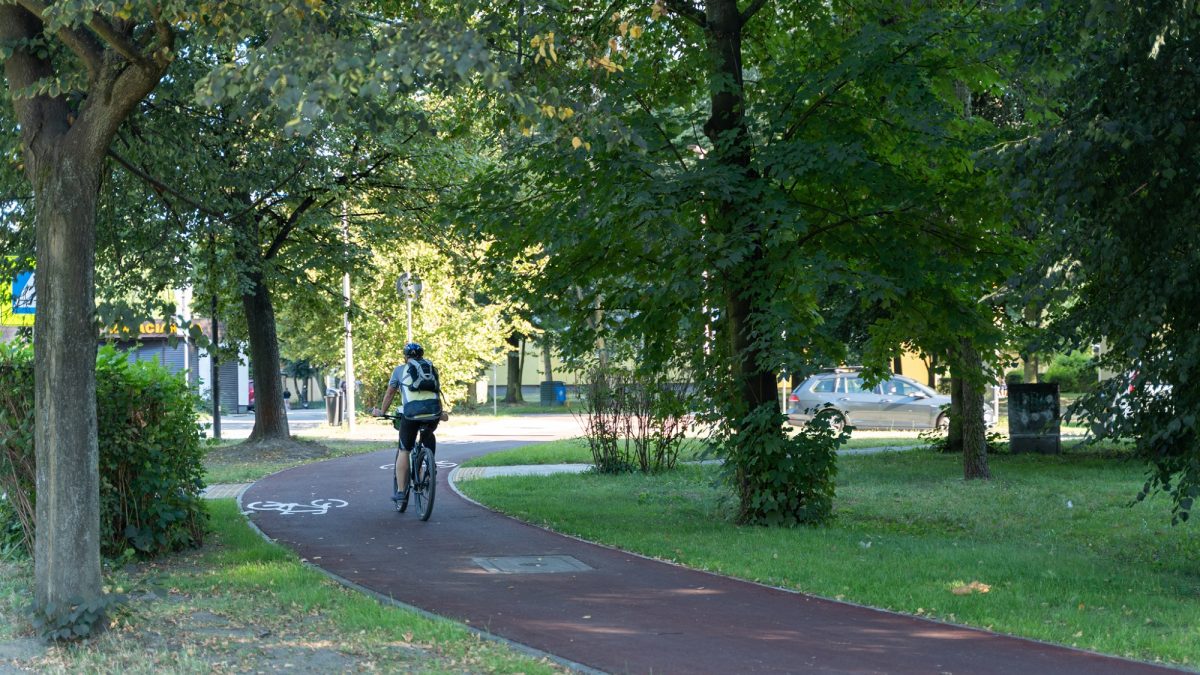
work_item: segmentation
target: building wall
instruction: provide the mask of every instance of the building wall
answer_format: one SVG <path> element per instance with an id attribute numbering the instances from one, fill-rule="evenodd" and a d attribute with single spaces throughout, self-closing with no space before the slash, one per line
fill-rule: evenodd
<path id="1" fill-rule="evenodd" d="M 535 387 L 545 380 L 544 373 L 544 366 L 540 344 L 527 341 L 525 349 L 525 357 L 521 380 L 523 389 L 528 386 Z M 551 365 L 554 379 L 572 385 L 576 384 L 576 374 L 566 371 L 557 355 L 552 354 Z M 508 365 L 507 352 L 501 354 L 494 370 L 497 381 L 502 388 L 508 380 Z M 493 375 L 493 369 L 489 368 L 484 375 L 490 386 Z"/>
<path id="2" fill-rule="evenodd" d="M 900 374 L 924 384 L 930 384 L 929 377 L 929 369 L 924 360 L 914 353 L 906 352 L 900 358 Z"/>

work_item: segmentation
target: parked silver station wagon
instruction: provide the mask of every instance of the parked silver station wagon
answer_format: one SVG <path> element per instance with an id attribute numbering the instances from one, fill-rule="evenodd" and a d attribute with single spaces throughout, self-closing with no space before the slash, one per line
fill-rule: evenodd
<path id="1" fill-rule="evenodd" d="M 858 428 L 915 429 L 948 428 L 948 410 L 951 399 L 916 381 L 900 375 L 893 375 L 872 387 L 866 387 L 859 371 L 845 369 L 815 374 L 793 390 L 789 398 L 788 421 L 795 426 L 803 426 L 818 416 L 827 417 L 833 430 L 838 433 L 847 425 Z M 991 406 L 984 406 L 985 423 L 990 426 L 995 423 Z"/>

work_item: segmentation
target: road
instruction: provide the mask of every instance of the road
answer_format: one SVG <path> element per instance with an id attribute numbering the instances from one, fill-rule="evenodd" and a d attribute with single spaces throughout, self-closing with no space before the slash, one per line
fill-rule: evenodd
<path id="1" fill-rule="evenodd" d="M 221 438 L 235 440 L 248 438 L 253 426 L 255 419 L 254 413 L 241 413 L 239 414 L 225 414 L 221 416 Z M 326 410 L 322 409 L 296 409 L 287 411 L 289 427 L 292 433 L 319 428 L 326 424 Z M 206 437 L 212 436 L 211 422 L 206 429 Z"/>

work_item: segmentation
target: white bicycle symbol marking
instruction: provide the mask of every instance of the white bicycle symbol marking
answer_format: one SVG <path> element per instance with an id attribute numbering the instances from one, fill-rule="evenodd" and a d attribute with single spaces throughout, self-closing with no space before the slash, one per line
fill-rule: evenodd
<path id="1" fill-rule="evenodd" d="M 326 515 L 331 508 L 341 508 L 348 505 L 347 501 L 339 499 L 317 499 L 307 504 L 275 502 L 277 501 L 254 502 L 247 505 L 246 509 L 253 511 L 277 511 L 283 515 L 304 514 Z"/>

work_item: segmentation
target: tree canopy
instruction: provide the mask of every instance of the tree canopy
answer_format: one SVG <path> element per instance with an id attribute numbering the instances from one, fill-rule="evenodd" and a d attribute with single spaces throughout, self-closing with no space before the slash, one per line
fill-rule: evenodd
<path id="1" fill-rule="evenodd" d="M 878 311 L 868 354 L 877 368 L 907 340 L 937 350 L 966 337 L 995 345 L 994 311 L 979 302 L 1007 274 L 1006 224 L 995 215 L 992 173 L 978 166 L 979 153 L 999 138 L 995 123 L 966 113 L 970 92 L 995 93 L 999 81 L 988 55 L 999 17 L 954 2 L 898 9 L 893 3 L 753 3 L 741 9 L 733 1 L 669 2 L 627 11 L 592 2 L 569 14 L 542 13 L 528 19 L 536 54 L 521 80 L 543 100 L 538 118 L 515 116 L 503 161 L 479 181 L 478 218 L 506 256 L 529 254 L 539 263 L 539 294 L 580 328 L 604 311 L 599 331 L 637 344 L 638 365 L 653 370 L 683 358 L 733 430 L 778 429 L 777 375 L 844 358 L 845 345 L 822 311 L 837 294 L 862 311 Z M 734 433 L 725 442 L 730 457 L 753 464 L 756 450 L 770 444 L 760 433 Z M 594 345 L 586 330 L 576 330 L 564 347 L 580 352 Z M 764 515 L 749 506 L 764 495 L 742 493 L 749 521 Z"/>
<path id="2" fill-rule="evenodd" d="M 94 378 L 97 296 L 147 298 L 172 285 L 189 285 L 236 317 L 229 332 L 249 343 L 260 404 L 255 436 L 288 437 L 279 409 L 280 331 L 292 358 L 329 366 L 340 352 L 343 273 L 355 275 L 352 311 L 365 383 L 382 384 L 405 333 L 395 279 L 402 271 L 421 275 L 425 289 L 414 314 L 414 338 L 427 343 L 446 381 L 462 389 L 512 341 L 545 329 L 573 365 L 625 358 L 644 371 L 685 373 L 723 423 L 717 437 L 745 523 L 816 522 L 829 515 L 833 463 L 796 461 L 836 445 L 785 432 L 777 395 L 778 378 L 859 355 L 872 377 L 905 348 L 949 364 L 964 425 L 964 477 L 988 477 L 977 391 L 1007 355 L 1030 342 L 1012 327 L 1034 313 L 1066 344 L 1105 343 L 1102 364 L 1119 375 L 1083 403 L 1101 437 L 1130 437 L 1152 469 L 1143 494 L 1166 489 L 1185 520 L 1200 489 L 1196 424 L 1200 398 L 1188 386 L 1200 367 L 1194 259 L 1200 243 L 1189 220 L 1196 201 L 1199 12 L 1193 1 L 996 3 L 858 1 L 658 0 L 653 3 L 322 2 L 99 2 L 17 0 L 0 6 L 5 108 L 0 114 L 0 266 L 37 262 L 37 427 L 39 475 L 53 480 L 39 497 L 38 602 L 45 606 L 100 593 L 94 522 L 78 515 L 97 495 Z"/>
<path id="3" fill-rule="evenodd" d="M 1138 455 L 1153 467 L 1141 497 L 1159 488 L 1173 496 L 1177 518 L 1186 519 L 1200 490 L 1200 452 L 1197 435 L 1200 395 L 1188 384 L 1200 374 L 1200 321 L 1196 312 L 1200 234 L 1193 221 L 1200 197 L 1195 180 L 1200 173 L 1200 53 L 1194 39 L 1200 32 L 1200 13 L 1193 2 L 1156 1 L 1071 7 L 1052 25 L 1058 30 L 1037 36 L 1040 53 L 1057 55 L 1057 59 L 1040 65 L 1033 75 L 1062 74 L 1051 125 L 1013 153 L 1014 190 L 1029 207 L 1029 221 L 1043 224 L 1044 259 L 1029 287 L 1045 295 L 1069 297 L 1054 314 L 1054 329 L 1074 344 L 1105 343 L 1101 365 L 1116 375 L 1083 403 L 1082 411 L 1102 438 L 1135 438 Z"/>

